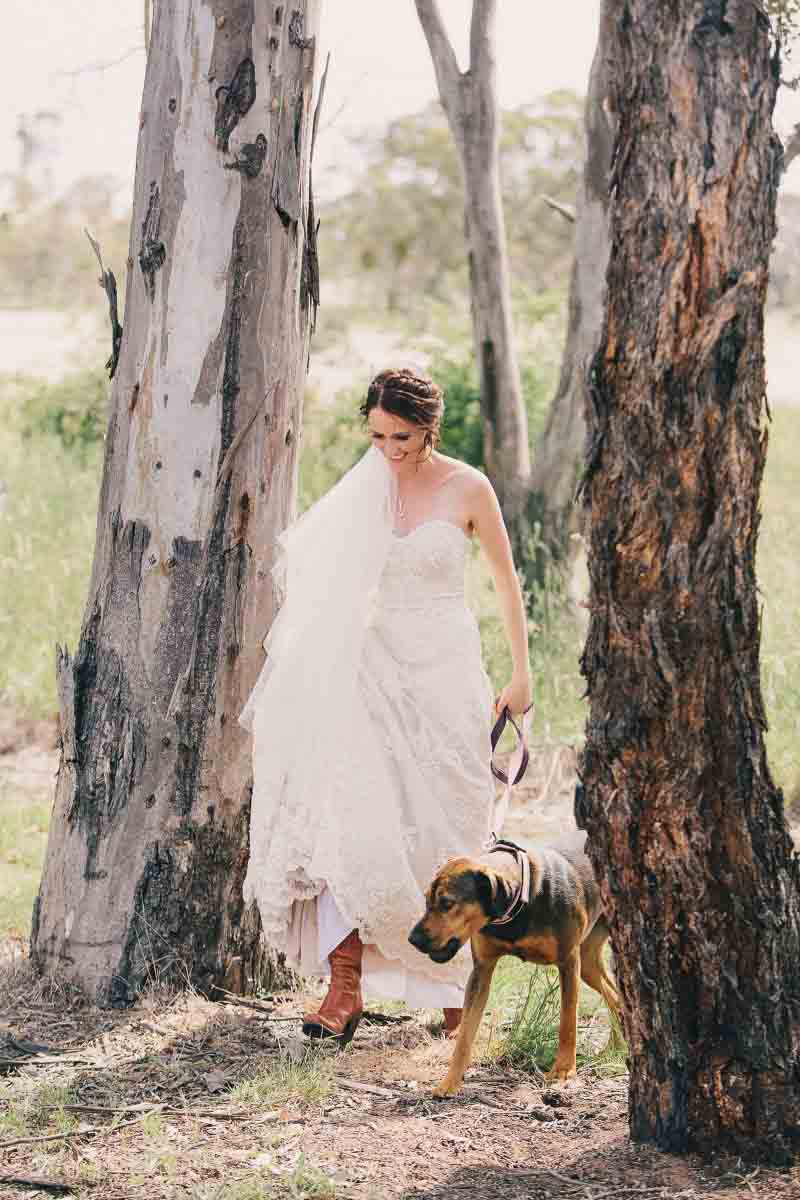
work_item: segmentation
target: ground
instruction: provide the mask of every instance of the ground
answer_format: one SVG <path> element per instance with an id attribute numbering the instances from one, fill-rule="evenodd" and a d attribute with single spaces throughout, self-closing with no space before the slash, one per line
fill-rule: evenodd
<path id="1" fill-rule="evenodd" d="M 443 1075 L 451 1047 L 438 1035 L 435 1013 L 412 1014 L 390 1005 L 361 1024 L 354 1043 L 342 1054 L 307 1047 L 297 1019 L 309 997 L 291 992 L 250 1002 L 211 1003 L 190 991 L 175 993 L 156 987 L 126 1011 L 99 1010 L 82 1002 L 80 997 L 37 980 L 28 961 L 23 929 L 0 943 L 0 1181 L 8 1199 L 59 1194 L 102 1200 L 253 1200 L 326 1196 L 359 1200 L 509 1200 L 523 1196 L 533 1200 L 800 1200 L 800 1172 L 759 1171 L 726 1159 L 709 1165 L 632 1145 L 626 1132 L 627 1077 L 621 1064 L 593 1058 L 570 1083 L 549 1087 L 536 1067 L 521 1069 L 497 1058 L 504 1036 L 498 1008 L 485 1020 L 482 1044 L 461 1096 L 444 1102 L 431 1099 L 431 1090 Z M 574 766 L 569 747 L 538 754 L 535 767 L 516 799 L 506 831 L 513 836 L 543 839 L 562 826 L 568 813 Z M 6 722 L 0 722 L 0 764 L 4 784 L 36 806 L 50 793 L 57 760 L 52 725 Z M 0 852 L 4 880 L 23 867 Z M 583 1036 L 604 1020 L 602 1011 L 585 1018 Z M 44 837 L 41 821 L 25 831 L 29 842 Z"/>

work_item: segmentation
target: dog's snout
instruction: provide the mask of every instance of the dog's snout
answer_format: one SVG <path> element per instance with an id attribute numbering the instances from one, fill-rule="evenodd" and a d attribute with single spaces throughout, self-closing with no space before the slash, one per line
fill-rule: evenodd
<path id="1" fill-rule="evenodd" d="M 427 952 L 429 945 L 429 939 L 423 928 L 421 923 L 417 923 L 411 931 L 408 937 L 409 943 L 417 949 L 423 952 Z"/>

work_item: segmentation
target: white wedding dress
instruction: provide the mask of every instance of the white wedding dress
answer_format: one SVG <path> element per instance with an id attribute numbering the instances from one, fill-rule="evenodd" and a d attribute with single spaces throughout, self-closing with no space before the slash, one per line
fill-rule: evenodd
<path id="1" fill-rule="evenodd" d="M 464 578 L 469 539 L 457 525 L 445 519 L 429 519 L 404 536 L 394 535 L 387 515 L 388 535 L 377 558 L 370 559 L 377 580 L 357 621 L 362 627 L 356 643 L 345 631 L 345 654 L 358 653 L 349 688 L 346 657 L 325 663 L 314 687 L 312 675 L 306 676 L 308 736 L 296 709 L 297 728 L 287 730 L 286 693 L 303 687 L 294 668 L 282 687 L 269 661 L 241 719 L 255 737 L 250 859 L 244 898 L 257 900 L 267 941 L 304 975 L 326 975 L 328 953 L 355 927 L 364 941 L 363 986 L 369 995 L 401 999 L 416 1007 L 460 1006 L 470 961 L 467 949 L 446 965 L 436 965 L 408 944 L 408 933 L 425 910 L 424 894 L 437 868 L 452 855 L 477 853 L 488 836 L 494 792 L 488 757 L 492 694 L 483 668 L 477 623 L 465 603 Z M 310 630 L 307 637 L 316 637 L 320 656 L 330 653 L 324 637 Z M 335 556 L 332 552 L 327 587 L 336 591 Z M 364 529 L 364 552 L 371 554 L 376 535 Z M 303 639 L 299 633 L 284 654 L 290 659 Z M 365 468 L 380 475 L 383 468 L 373 462 Z M 317 599 L 324 614 L 326 594 Z"/>

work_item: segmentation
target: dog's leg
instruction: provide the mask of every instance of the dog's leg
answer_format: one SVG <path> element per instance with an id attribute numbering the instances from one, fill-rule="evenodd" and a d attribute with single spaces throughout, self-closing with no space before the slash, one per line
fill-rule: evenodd
<path id="1" fill-rule="evenodd" d="M 608 930 L 605 922 L 601 919 L 581 947 L 581 977 L 587 984 L 600 994 L 610 1011 L 611 1017 L 608 1048 L 614 1050 L 622 1049 L 625 1045 L 621 1030 L 621 1001 L 614 981 L 608 973 L 603 960 L 603 951 L 608 938 Z"/>
<path id="2" fill-rule="evenodd" d="M 464 1074 L 469 1065 L 472 1048 L 486 1004 L 497 959 L 493 959 L 482 962 L 475 961 L 466 988 L 463 1012 L 452 1057 L 444 1080 L 433 1092 L 434 1097 L 440 1098 L 456 1094 L 460 1089 Z"/>
<path id="3" fill-rule="evenodd" d="M 553 1067 L 546 1075 L 546 1080 L 566 1080 L 576 1074 L 577 1010 L 578 1002 L 580 967 L 580 950 L 576 945 L 559 964 L 561 999 L 561 1007 L 558 1049 Z"/>

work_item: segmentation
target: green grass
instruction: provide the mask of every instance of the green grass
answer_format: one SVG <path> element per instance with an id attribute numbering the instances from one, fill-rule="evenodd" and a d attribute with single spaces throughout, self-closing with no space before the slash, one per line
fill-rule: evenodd
<path id="1" fill-rule="evenodd" d="M 507 956 L 497 965 L 488 1002 L 493 1014 L 493 1028 L 488 1053 L 491 1058 L 528 1070 L 547 1071 L 552 1066 L 558 1045 L 558 1033 L 560 1014 L 560 988 L 557 968 L 533 967 Z M 587 1068 L 605 1075 L 622 1074 L 626 1069 L 626 1049 L 619 1037 L 612 1038 L 612 1017 L 604 1003 L 594 990 L 581 983 L 579 999 L 577 1059 L 578 1069 Z"/>
<path id="2" fill-rule="evenodd" d="M 73 1114 L 64 1110 L 64 1106 L 77 1101 L 69 1086 L 51 1083 L 35 1084 L 26 1089 L 26 1083 L 18 1080 L 11 1084 L 7 1084 L 0 1094 L 0 1101 L 8 1097 L 9 1103 L 0 1107 L 0 1140 L 54 1133 L 68 1133 L 76 1128 L 77 1122 Z"/>
<path id="3" fill-rule="evenodd" d="M 50 811 L 50 798 L 39 799 L 9 786 L 0 784 L 0 876 L 2 883 L 0 890 L 0 936 L 10 933 L 25 936 L 29 934 L 32 905 L 38 886 L 45 850 Z"/>
<path id="4" fill-rule="evenodd" d="M 241 1103 L 254 1104 L 271 1108 L 292 1103 L 308 1107 L 319 1107 L 328 1097 L 332 1091 L 333 1069 L 329 1057 L 322 1057 L 315 1048 L 310 1048 L 298 1063 L 282 1057 L 252 1077 L 237 1084 L 231 1094 L 233 1099 Z"/>
<path id="5" fill-rule="evenodd" d="M 24 436 L 17 412 L 25 407 L 26 385 L 18 380 L 0 380 L 0 477 L 6 489 L 0 523 L 0 705 L 40 718 L 56 712 L 55 673 L 55 643 L 76 647 L 87 592 L 93 552 L 102 447 L 96 445 L 68 450 L 57 435 Z"/>
<path id="6" fill-rule="evenodd" d="M 767 466 L 762 492 L 763 519 L 757 559 L 757 571 L 763 602 L 763 625 L 761 658 L 763 691 L 770 727 L 767 738 L 768 755 L 774 779 L 784 789 L 793 820 L 800 817 L 800 602 L 800 489 L 797 485 L 797 446 L 800 439 L 800 408 L 783 408 L 775 411 L 771 428 Z"/>

